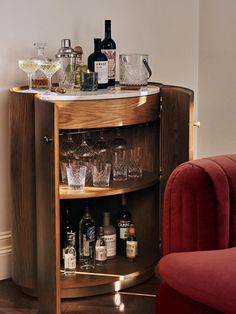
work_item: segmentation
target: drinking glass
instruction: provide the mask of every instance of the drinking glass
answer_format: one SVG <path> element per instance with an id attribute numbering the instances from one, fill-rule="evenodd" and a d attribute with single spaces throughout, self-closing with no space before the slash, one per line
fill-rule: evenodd
<path id="1" fill-rule="evenodd" d="M 92 176 L 93 182 L 93 186 L 98 187 L 108 187 L 109 185 L 110 180 L 111 164 L 106 163 L 106 164 L 102 162 L 98 162 L 93 165 Z"/>
<path id="2" fill-rule="evenodd" d="M 113 152 L 113 161 L 112 165 L 113 171 L 113 181 L 126 181 L 127 179 L 127 171 L 128 167 L 127 166 L 128 154 L 128 150 L 119 150 L 121 151 L 117 151 Z"/>
<path id="3" fill-rule="evenodd" d="M 73 163 L 74 157 L 74 153 L 76 149 L 77 146 L 72 137 L 72 134 L 68 133 L 67 132 L 65 140 L 63 138 L 60 148 L 60 163 L 61 179 L 62 183 L 67 183 L 67 179 L 66 166 L 68 166 L 68 164 Z"/>
<path id="4" fill-rule="evenodd" d="M 52 85 L 52 76 L 59 70 L 61 66 L 59 61 L 45 60 L 47 61 L 43 61 L 40 65 L 40 70 L 44 73 L 48 80 L 48 91 L 45 93 L 50 93 Z"/>
<path id="5" fill-rule="evenodd" d="M 103 131 L 101 128 L 100 133 L 100 135 L 97 141 L 94 146 L 94 149 L 96 160 L 100 160 L 102 162 L 106 163 L 110 161 L 110 155 L 109 157 L 110 151 L 109 146 L 106 140 L 105 140 Z"/>
<path id="6" fill-rule="evenodd" d="M 130 150 L 128 166 L 128 177 L 131 178 L 138 178 L 142 177 L 142 167 L 143 153 L 143 149 L 140 147 L 135 147 L 131 149 Z"/>
<path id="7" fill-rule="evenodd" d="M 94 158 L 94 152 L 91 146 L 88 145 L 86 139 L 86 132 L 82 133 L 82 140 L 80 144 L 75 151 L 74 154 L 76 160 L 79 165 L 83 165 L 87 167 L 86 181 L 86 185 L 90 185 L 92 182 L 92 166 Z"/>
<path id="8" fill-rule="evenodd" d="M 29 87 L 28 90 L 25 91 L 30 92 L 35 92 L 32 88 L 32 77 L 35 72 L 39 69 L 41 64 L 39 60 L 37 60 L 23 59 L 18 61 L 18 64 L 21 70 L 22 69 L 26 74 L 27 72 L 28 80 L 29 84 L 28 82 Z"/>
<path id="9" fill-rule="evenodd" d="M 86 172 L 87 168 L 86 166 L 74 165 L 68 164 L 70 165 L 66 166 L 67 175 L 68 183 L 69 188 L 74 189 L 78 189 L 82 191 L 84 188 L 85 184 Z"/>
<path id="10" fill-rule="evenodd" d="M 124 150 L 128 149 L 128 145 L 129 146 L 127 142 L 124 138 L 123 139 L 120 132 L 120 128 L 117 128 L 116 130 L 116 134 L 115 138 L 111 141 L 111 144 L 110 144 L 113 151 Z"/>

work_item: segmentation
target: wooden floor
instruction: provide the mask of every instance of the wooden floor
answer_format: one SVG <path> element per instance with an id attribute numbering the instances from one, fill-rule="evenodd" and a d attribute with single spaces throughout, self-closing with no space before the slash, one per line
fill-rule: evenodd
<path id="1" fill-rule="evenodd" d="M 123 291 L 119 293 L 114 293 L 91 297 L 62 301 L 62 314 L 107 314 L 115 314 L 119 313 L 128 314 L 154 314 L 155 312 L 156 290 L 159 284 L 159 278 L 153 277 L 142 284 L 132 288 Z M 0 314 L 34 314 L 38 313 L 38 304 L 37 299 L 28 296 L 22 293 L 20 289 L 10 280 L 0 281 Z"/>

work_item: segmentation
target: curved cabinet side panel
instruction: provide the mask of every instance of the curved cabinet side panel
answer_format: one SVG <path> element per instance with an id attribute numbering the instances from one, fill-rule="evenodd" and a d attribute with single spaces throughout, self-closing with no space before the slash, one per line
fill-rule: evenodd
<path id="1" fill-rule="evenodd" d="M 10 155 L 11 165 L 11 182 L 12 204 L 12 245 L 13 249 L 12 278 L 15 283 L 22 287 L 33 289 L 36 287 L 36 212 L 35 189 L 35 153 L 34 149 L 35 145 L 34 138 L 34 94 L 20 93 L 11 90 L 9 95 L 10 127 L 10 147 L 11 151 Z"/>

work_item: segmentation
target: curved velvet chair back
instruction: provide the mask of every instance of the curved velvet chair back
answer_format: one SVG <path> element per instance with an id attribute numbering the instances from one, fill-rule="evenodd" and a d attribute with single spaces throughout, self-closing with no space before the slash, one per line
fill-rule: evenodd
<path id="1" fill-rule="evenodd" d="M 165 191 L 164 200 L 163 223 L 163 251 L 164 255 L 172 252 L 178 252 L 202 250 L 221 249 L 236 246 L 236 155 L 230 155 L 218 156 L 189 161 L 178 166 L 172 173 L 168 180 Z"/>

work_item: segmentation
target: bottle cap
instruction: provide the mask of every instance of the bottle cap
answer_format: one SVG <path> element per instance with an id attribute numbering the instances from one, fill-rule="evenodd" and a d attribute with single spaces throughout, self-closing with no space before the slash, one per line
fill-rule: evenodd
<path id="1" fill-rule="evenodd" d="M 130 235 L 134 235 L 135 233 L 135 228 L 134 223 L 131 223 L 129 229 L 129 233 Z"/>
<path id="2" fill-rule="evenodd" d="M 56 58 L 72 58 L 76 57 L 77 54 L 76 54 L 74 50 L 71 46 L 71 44 L 70 39 L 62 39 L 61 42 L 61 48 L 59 49 L 57 55 L 56 53 Z"/>

